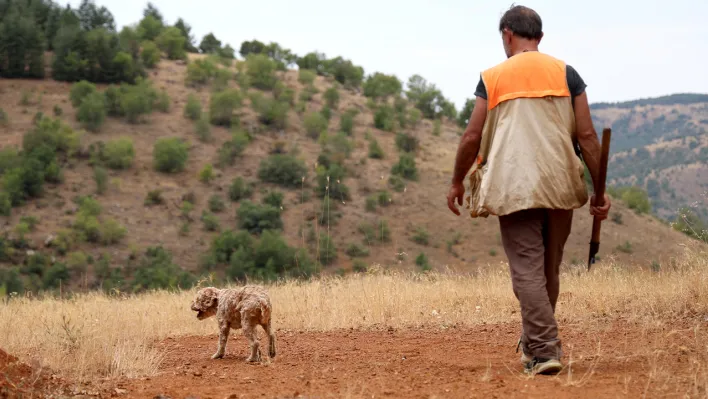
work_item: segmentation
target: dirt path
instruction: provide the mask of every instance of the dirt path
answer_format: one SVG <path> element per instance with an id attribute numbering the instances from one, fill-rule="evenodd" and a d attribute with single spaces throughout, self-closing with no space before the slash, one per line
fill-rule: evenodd
<path id="1" fill-rule="evenodd" d="M 566 350 L 564 363 L 575 362 L 558 376 L 525 377 L 514 347 L 518 332 L 516 326 L 506 325 L 480 326 L 468 329 L 424 330 L 344 331 L 324 333 L 279 332 L 279 354 L 271 364 L 250 365 L 244 362 L 247 351 L 245 340 L 238 331 L 229 341 L 226 358 L 219 360 L 209 359 L 217 344 L 216 336 L 169 339 L 160 343 L 169 350 L 161 375 L 150 379 L 114 381 L 106 390 L 125 389 L 124 397 L 151 399 L 160 394 L 174 398 L 290 398 L 294 397 L 323 398 L 379 398 L 552 397 L 556 398 L 601 397 L 687 397 L 705 396 L 708 361 L 703 330 L 708 324 L 695 321 L 650 327 L 619 322 L 599 323 L 591 327 L 567 326 L 561 330 Z"/>

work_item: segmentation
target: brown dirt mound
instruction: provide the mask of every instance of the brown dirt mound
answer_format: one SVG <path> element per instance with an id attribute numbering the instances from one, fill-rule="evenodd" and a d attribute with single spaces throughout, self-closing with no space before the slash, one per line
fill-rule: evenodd
<path id="1" fill-rule="evenodd" d="M 45 371 L 38 371 L 26 364 L 22 362 L 16 357 L 0 349 L 0 399 L 5 399 L 45 397 L 52 391 L 57 392 L 58 388 L 62 385 L 59 379 Z"/>

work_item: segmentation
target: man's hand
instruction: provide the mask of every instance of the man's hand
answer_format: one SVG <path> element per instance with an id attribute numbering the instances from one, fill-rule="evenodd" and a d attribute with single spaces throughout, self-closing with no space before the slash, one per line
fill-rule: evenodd
<path id="1" fill-rule="evenodd" d="M 604 202 L 602 206 L 596 206 L 596 198 L 594 193 L 591 198 L 590 209 L 590 214 L 594 216 L 599 218 L 599 220 L 604 220 L 607 218 L 611 203 L 609 198 L 605 193 L 604 198 Z"/>
<path id="2" fill-rule="evenodd" d="M 461 207 L 465 190 L 463 183 L 452 183 L 447 197 L 448 205 L 449 209 L 454 213 L 459 216 L 460 212 L 455 205 L 455 200 L 456 198 L 458 203 Z"/>

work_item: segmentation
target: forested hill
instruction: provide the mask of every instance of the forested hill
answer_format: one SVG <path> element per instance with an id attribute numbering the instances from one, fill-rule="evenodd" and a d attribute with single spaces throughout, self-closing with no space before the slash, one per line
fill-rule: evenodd
<path id="1" fill-rule="evenodd" d="M 708 200 L 705 195 L 708 190 L 708 94 L 680 93 L 661 97 L 642 99 L 618 103 L 596 103 L 591 105 L 592 116 L 598 133 L 605 127 L 610 126 L 613 130 L 611 149 L 611 159 L 608 171 L 609 183 L 619 187 L 634 185 L 647 191 L 652 209 L 657 215 L 672 220 L 678 215 L 680 207 L 690 207 L 704 219 L 708 221 Z"/>

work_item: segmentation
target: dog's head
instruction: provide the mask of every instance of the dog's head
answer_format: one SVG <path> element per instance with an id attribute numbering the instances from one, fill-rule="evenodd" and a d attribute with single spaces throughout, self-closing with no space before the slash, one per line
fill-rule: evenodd
<path id="1" fill-rule="evenodd" d="M 212 287 L 205 287 L 198 291 L 191 305 L 191 310 L 197 312 L 197 319 L 202 320 L 215 315 L 218 303 L 219 289 Z"/>

